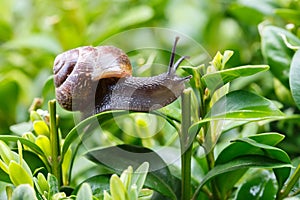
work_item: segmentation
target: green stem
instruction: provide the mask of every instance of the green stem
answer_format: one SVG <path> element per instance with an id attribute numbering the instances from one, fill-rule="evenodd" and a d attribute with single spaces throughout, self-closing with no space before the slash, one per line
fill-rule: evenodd
<path id="1" fill-rule="evenodd" d="M 61 184 L 62 178 L 61 172 L 60 157 L 60 146 L 59 141 L 58 128 L 56 122 L 56 101 L 54 100 L 52 100 L 48 102 L 48 106 L 50 115 L 50 138 L 52 153 L 51 157 L 52 159 L 52 173 L 57 179 L 59 184 Z"/>
<path id="2" fill-rule="evenodd" d="M 191 124 L 191 90 L 189 89 L 185 89 L 182 95 L 182 116 L 181 133 L 180 137 L 181 149 L 181 166 L 182 186 L 181 200 L 186 200 L 190 199 L 191 191 L 191 163 L 192 149 L 193 143 L 189 137 L 188 130 Z"/>
<path id="3" fill-rule="evenodd" d="M 299 180 L 300 176 L 300 166 L 299 164 L 294 172 L 286 185 L 286 187 L 280 191 L 277 198 L 275 199 L 279 200 L 283 199 L 288 196 L 288 195 L 298 180 Z"/>

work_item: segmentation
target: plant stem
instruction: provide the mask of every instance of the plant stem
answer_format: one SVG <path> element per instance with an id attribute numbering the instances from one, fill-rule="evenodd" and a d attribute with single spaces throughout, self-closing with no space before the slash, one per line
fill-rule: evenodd
<path id="1" fill-rule="evenodd" d="M 181 149 L 181 173 L 182 179 L 181 198 L 182 200 L 186 200 L 190 199 L 191 191 L 191 158 L 192 154 L 193 138 L 189 138 L 188 130 L 191 124 L 191 90 L 189 89 L 185 89 L 182 95 L 182 116 L 181 133 L 180 137 Z"/>
<path id="2" fill-rule="evenodd" d="M 56 101 L 54 100 L 52 100 L 48 102 L 48 106 L 50 115 L 50 136 L 51 148 L 52 156 L 51 154 L 52 163 L 51 170 L 52 168 L 52 173 L 57 179 L 59 184 L 61 185 L 62 178 L 60 162 L 60 146 L 59 141 L 58 128 L 56 122 Z"/>
<path id="3" fill-rule="evenodd" d="M 289 180 L 284 189 L 282 189 L 279 193 L 277 198 L 275 199 L 279 200 L 283 199 L 288 196 L 289 193 L 292 189 L 298 180 L 299 180 L 300 176 L 300 166 L 299 164 Z"/>

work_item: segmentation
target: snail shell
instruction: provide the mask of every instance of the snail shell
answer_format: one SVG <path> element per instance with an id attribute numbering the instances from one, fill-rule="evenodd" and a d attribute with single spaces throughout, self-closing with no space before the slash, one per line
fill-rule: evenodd
<path id="1" fill-rule="evenodd" d="M 190 76 L 182 78 L 177 76 L 175 73 L 178 66 L 186 57 L 182 57 L 174 64 L 175 49 L 178 38 L 177 38 L 174 45 L 171 58 L 168 72 L 152 77 L 133 77 L 131 64 L 126 54 L 121 50 L 112 46 L 101 46 L 95 47 L 87 46 L 81 47 L 67 51 L 57 56 L 54 62 L 54 81 L 56 89 L 56 94 L 57 100 L 61 106 L 67 110 L 78 110 L 88 115 L 105 111 L 119 109 L 141 111 L 147 111 L 157 109 L 167 105 L 177 99 L 180 95 L 185 87 L 184 82 L 190 78 Z"/>

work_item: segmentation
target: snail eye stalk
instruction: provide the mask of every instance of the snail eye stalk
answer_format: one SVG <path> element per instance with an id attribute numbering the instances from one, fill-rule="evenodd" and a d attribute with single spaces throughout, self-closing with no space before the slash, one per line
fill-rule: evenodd
<path id="1" fill-rule="evenodd" d="M 173 46 L 171 55 L 169 65 L 168 73 L 170 76 L 174 62 L 175 57 L 176 47 L 179 39 L 178 35 L 175 39 L 174 44 Z"/>

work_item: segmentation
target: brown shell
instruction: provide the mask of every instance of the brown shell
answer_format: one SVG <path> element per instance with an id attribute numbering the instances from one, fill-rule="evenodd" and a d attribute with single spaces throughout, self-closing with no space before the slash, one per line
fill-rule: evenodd
<path id="1" fill-rule="evenodd" d="M 100 46 L 98 47 L 84 46 L 61 53 L 55 59 L 53 68 L 54 74 L 54 81 L 56 89 L 56 96 L 57 100 L 62 107 L 68 110 L 77 110 L 88 109 L 86 103 L 94 99 L 96 89 L 99 80 L 105 78 L 116 77 L 121 78 L 119 77 L 131 76 L 132 70 L 128 56 L 121 50 L 112 46 Z"/>

